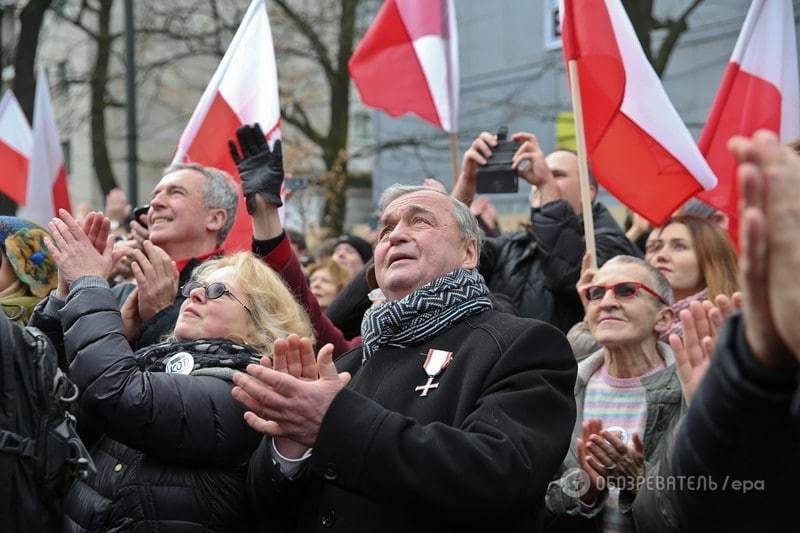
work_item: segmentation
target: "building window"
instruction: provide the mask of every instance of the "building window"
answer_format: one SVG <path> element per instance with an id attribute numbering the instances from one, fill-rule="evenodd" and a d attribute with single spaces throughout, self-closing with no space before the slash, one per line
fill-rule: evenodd
<path id="1" fill-rule="evenodd" d="M 372 118 L 369 112 L 362 110 L 358 110 L 353 113 L 351 117 L 352 125 L 352 131 L 356 139 L 357 139 L 361 142 L 368 142 L 372 137 Z"/>
<path id="2" fill-rule="evenodd" d="M 562 46 L 560 26 L 560 4 L 559 0 L 545 0 L 544 5 L 544 24 L 545 48 L 549 50 L 560 49 Z"/>

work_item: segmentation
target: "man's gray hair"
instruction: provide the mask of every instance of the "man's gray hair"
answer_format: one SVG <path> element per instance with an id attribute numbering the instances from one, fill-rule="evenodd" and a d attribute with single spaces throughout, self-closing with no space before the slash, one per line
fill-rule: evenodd
<path id="1" fill-rule="evenodd" d="M 482 232 L 475 217 L 464 203 L 438 190 L 429 187 L 421 186 L 406 186 L 398 184 L 394 184 L 387 188 L 381 196 L 379 203 L 379 209 L 382 213 L 388 205 L 395 200 L 403 196 L 421 191 L 437 193 L 449 199 L 452 207 L 451 211 L 456 221 L 459 230 L 464 241 L 468 241 L 475 240 L 477 248 L 477 256 L 480 257 L 482 241 Z"/>
<path id="2" fill-rule="evenodd" d="M 203 175 L 206 179 L 203 195 L 203 201 L 205 209 L 224 209 L 226 213 L 226 219 L 224 224 L 217 234 L 217 247 L 223 243 L 231 230 L 235 220 L 238 202 L 238 192 L 230 175 L 219 169 L 194 163 L 178 163 L 170 166 L 164 171 L 164 175 L 181 170 L 193 170 Z"/>
<path id="3" fill-rule="evenodd" d="M 620 255 L 614 257 L 606 262 L 603 266 L 617 263 L 628 264 L 632 264 L 640 266 L 647 271 L 652 281 L 651 288 L 656 292 L 667 302 L 671 305 L 674 301 L 673 291 L 667 278 L 657 269 L 643 259 L 637 257 L 626 255 Z M 659 306 L 663 305 L 660 301 Z"/>

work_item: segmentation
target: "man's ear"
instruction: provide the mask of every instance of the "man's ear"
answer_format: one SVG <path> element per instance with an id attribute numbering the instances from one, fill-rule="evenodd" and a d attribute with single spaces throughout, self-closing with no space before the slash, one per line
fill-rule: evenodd
<path id="1" fill-rule="evenodd" d="M 206 230 L 217 233 L 223 228 L 227 219 L 227 214 L 226 210 L 222 209 L 209 209 L 206 220 Z"/>
<path id="2" fill-rule="evenodd" d="M 589 186 L 590 194 L 590 198 L 592 202 L 595 200 L 598 193 L 598 186 L 594 184 L 590 184 Z"/>
<path id="3" fill-rule="evenodd" d="M 465 245 L 465 254 L 464 259 L 461 266 L 466 269 L 471 269 L 477 267 L 478 261 L 479 260 L 477 250 L 477 241 L 473 239 L 466 242 Z"/>
<path id="4" fill-rule="evenodd" d="M 674 312 L 671 307 L 663 307 L 659 312 L 654 329 L 656 332 L 660 334 L 668 330 L 671 325 L 673 320 Z"/>

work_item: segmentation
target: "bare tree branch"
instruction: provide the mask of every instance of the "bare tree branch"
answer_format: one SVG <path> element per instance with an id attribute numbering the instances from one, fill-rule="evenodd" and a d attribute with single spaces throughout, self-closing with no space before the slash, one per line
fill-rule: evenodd
<path id="1" fill-rule="evenodd" d="M 314 143 L 321 146 L 324 142 L 324 136 L 317 131 L 311 124 L 311 122 L 304 108 L 301 104 L 294 102 L 291 109 L 282 107 L 281 110 L 281 118 L 298 129 Z"/>
<path id="2" fill-rule="evenodd" d="M 331 61 L 327 47 L 305 18 L 302 17 L 283 0 L 274 0 L 274 4 L 281 8 L 284 13 L 300 32 L 310 43 L 318 62 L 329 81 L 330 84 L 335 76 L 334 67 Z"/>
<path id="3" fill-rule="evenodd" d="M 662 42 L 657 55 L 653 60 L 653 66 L 659 76 L 665 71 L 668 62 L 673 50 L 682 34 L 688 30 L 688 18 L 695 9 L 701 4 L 703 0 L 694 0 L 676 20 L 666 20 L 666 27 L 668 32 L 666 37 Z"/>

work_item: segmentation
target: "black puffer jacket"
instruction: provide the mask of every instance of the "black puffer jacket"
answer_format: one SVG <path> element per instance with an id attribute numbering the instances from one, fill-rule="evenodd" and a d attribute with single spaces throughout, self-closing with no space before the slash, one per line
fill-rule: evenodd
<path id="1" fill-rule="evenodd" d="M 558 200 L 531 211 L 532 230 L 521 230 L 499 238 L 487 239 L 482 249 L 479 269 L 491 291 L 509 295 L 520 316 L 542 320 L 556 326 L 565 332 L 583 317 L 583 309 L 575 287 L 580 275 L 581 263 L 585 250 L 583 223 L 566 201 Z M 641 253 L 631 244 L 603 204 L 595 203 L 593 207 L 597 253 L 599 266 L 616 255 L 631 255 L 641 258 Z"/>
<path id="2" fill-rule="evenodd" d="M 82 410 L 103 433 L 92 452 L 98 471 L 94 477 L 74 484 L 66 501 L 65 531 L 243 531 L 251 528 L 251 517 L 244 490 L 247 463 L 261 436 L 244 424 L 242 407 L 231 397 L 232 382 L 220 377 L 141 371 L 124 335 L 115 297 L 107 287 L 85 287 L 87 279 L 96 285 L 103 284 L 99 278 L 83 278 L 75 283 L 64 307 L 60 312 L 70 376 L 81 389 L 80 403 Z"/>

